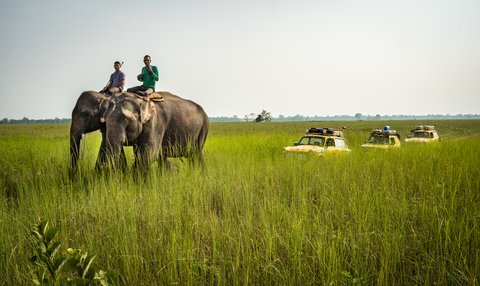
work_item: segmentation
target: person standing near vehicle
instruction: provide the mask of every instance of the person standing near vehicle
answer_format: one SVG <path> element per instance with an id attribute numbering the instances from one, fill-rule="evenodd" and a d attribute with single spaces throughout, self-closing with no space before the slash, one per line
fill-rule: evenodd
<path id="1" fill-rule="evenodd" d="M 116 93 L 121 93 L 123 90 L 125 82 L 125 75 L 120 69 L 122 65 L 119 61 L 115 61 L 114 66 L 115 72 L 111 74 L 108 84 L 99 92 L 103 93 L 107 93 L 111 94 Z"/>
<path id="2" fill-rule="evenodd" d="M 142 69 L 142 73 L 137 76 L 137 79 L 144 83 L 140 86 L 138 86 L 127 89 L 128 92 L 132 92 L 136 93 L 141 92 L 143 96 L 148 96 L 155 91 L 155 82 L 159 80 L 158 70 L 156 66 L 151 66 L 151 59 L 149 55 L 145 55 L 143 60 L 145 65 Z"/>

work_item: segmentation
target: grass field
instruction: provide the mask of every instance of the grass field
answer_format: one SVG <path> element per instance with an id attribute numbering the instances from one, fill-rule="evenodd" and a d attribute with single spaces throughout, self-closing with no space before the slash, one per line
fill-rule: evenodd
<path id="1" fill-rule="evenodd" d="M 71 180 L 68 173 L 69 125 L 0 125 L 0 285 L 31 285 L 29 259 L 33 254 L 26 241 L 28 227 L 41 216 L 59 228 L 58 238 L 62 243 L 61 252 L 69 247 L 82 248 L 98 255 L 94 263 L 117 272 L 123 285 L 269 285 L 273 284 L 288 285 L 420 285 L 480 285 L 480 120 L 443 120 L 421 123 L 436 125 L 442 140 L 431 144 L 404 144 L 397 150 L 364 150 L 358 147 L 367 139 L 372 129 L 389 125 L 402 135 L 402 141 L 418 121 L 303 122 L 267 123 L 212 123 L 204 152 L 206 168 L 196 168 L 175 159 L 175 169 L 160 172 L 155 162 L 145 180 L 133 177 L 130 171 L 98 175 L 93 172 L 101 138 L 98 132 L 86 135 L 85 158 L 80 162 L 79 175 Z M 303 159 L 284 156 L 281 148 L 299 140 L 307 127 L 346 127 L 345 137 L 352 152 L 350 156 Z M 125 147 L 130 168 L 133 160 L 131 147 Z"/>

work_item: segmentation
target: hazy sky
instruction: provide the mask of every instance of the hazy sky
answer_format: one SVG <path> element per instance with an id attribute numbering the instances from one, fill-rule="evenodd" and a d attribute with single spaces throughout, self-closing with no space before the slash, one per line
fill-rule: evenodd
<path id="1" fill-rule="evenodd" d="M 31 119 L 50 118 L 69 118 L 78 96 L 85 90 L 100 90 L 107 82 L 116 60 L 125 62 L 122 69 L 127 75 L 126 88 L 140 84 L 135 78 L 143 66 L 143 55 L 150 54 L 161 75 L 156 90 L 168 91 L 201 104 L 209 116 L 239 116 L 268 110 L 273 116 L 288 115 L 385 114 L 480 114 L 480 0 L 400 0 L 396 1 L 378 0 L 305 0 L 177 1 L 42 0 L 0 0 L 0 71 L 1 77 L 0 118 L 20 119 L 25 116 Z"/>

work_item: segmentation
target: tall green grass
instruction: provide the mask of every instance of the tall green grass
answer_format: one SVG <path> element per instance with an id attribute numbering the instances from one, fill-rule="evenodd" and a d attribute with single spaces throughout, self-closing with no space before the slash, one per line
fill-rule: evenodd
<path id="1" fill-rule="evenodd" d="M 265 284 L 330 284 L 341 285 L 364 284 L 396 285 L 441 284 L 479 284 L 480 268 L 480 121 L 476 120 L 421 122 L 435 125 L 444 140 L 431 144 L 404 144 L 397 150 L 363 150 L 358 146 L 367 139 L 370 130 L 388 125 L 405 136 L 419 121 L 371 122 L 212 123 L 204 152 L 206 168 L 195 168 L 175 158 L 173 170 L 160 171 L 155 162 L 146 178 L 135 178 L 130 171 L 95 174 L 94 166 L 101 138 L 98 133 L 87 134 L 85 157 L 80 163 L 79 174 L 72 180 L 68 174 L 68 125 L 0 126 L 0 282 L 5 285 L 21 285 L 30 283 L 28 258 L 32 255 L 25 241 L 25 228 L 40 216 L 59 228 L 57 239 L 63 242 L 63 247 L 81 247 L 97 255 L 97 264 L 115 270 L 124 285 L 205 284 L 234 285 Z M 281 149 L 299 139 L 308 127 L 337 127 L 348 126 L 345 135 L 352 152 L 350 156 L 303 159 L 283 155 Z M 129 166 L 134 162 L 131 147 L 126 149 Z"/>

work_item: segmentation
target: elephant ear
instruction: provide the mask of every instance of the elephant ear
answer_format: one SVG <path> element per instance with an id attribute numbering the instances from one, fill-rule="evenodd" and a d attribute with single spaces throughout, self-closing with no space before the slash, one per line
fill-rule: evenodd
<path id="1" fill-rule="evenodd" d="M 142 103 L 141 113 L 140 115 L 141 123 L 144 124 L 150 120 L 151 119 L 154 112 L 154 103 L 151 101 L 146 101 L 143 105 Z"/>

